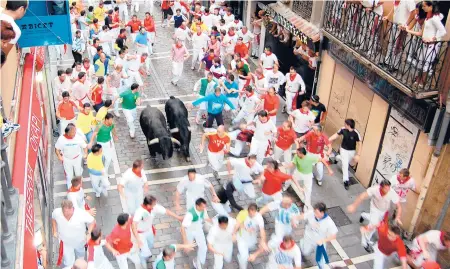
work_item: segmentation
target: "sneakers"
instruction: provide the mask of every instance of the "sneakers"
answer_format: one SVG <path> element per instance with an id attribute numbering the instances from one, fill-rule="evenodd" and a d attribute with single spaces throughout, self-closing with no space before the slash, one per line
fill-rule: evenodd
<path id="1" fill-rule="evenodd" d="M 196 269 L 197 269 L 197 265 L 194 257 L 193 263 L 193 267 Z"/>
<path id="2" fill-rule="evenodd" d="M 316 178 L 316 182 L 318 186 L 322 186 L 323 183 L 321 182 L 323 181 Z"/>
<path id="3" fill-rule="evenodd" d="M 344 187 L 347 191 L 349 188 L 349 183 L 350 182 L 346 181 L 344 183 Z"/>
<path id="4" fill-rule="evenodd" d="M 135 133 L 131 131 L 130 132 L 130 136 L 131 138 L 135 138 Z"/>
<path id="5" fill-rule="evenodd" d="M 368 253 L 372 253 L 374 251 L 372 247 L 372 246 L 369 245 L 371 244 L 367 244 L 364 248 Z"/>
<path id="6" fill-rule="evenodd" d="M 359 221 L 362 225 L 363 221 L 364 223 L 364 219 L 361 215 Z M 363 212 L 364 214 L 364 211 Z"/>
<path id="7" fill-rule="evenodd" d="M 175 86 L 177 86 L 177 83 L 172 81 L 171 80 L 171 84 Z"/>
<path id="8" fill-rule="evenodd" d="M 114 114 L 116 117 L 120 117 L 120 113 L 118 111 L 114 111 Z"/>
<path id="9" fill-rule="evenodd" d="M 2 130 L 3 138 L 6 138 L 14 132 L 18 131 L 20 129 L 20 125 L 7 121 L 8 122 L 4 123 Z"/>

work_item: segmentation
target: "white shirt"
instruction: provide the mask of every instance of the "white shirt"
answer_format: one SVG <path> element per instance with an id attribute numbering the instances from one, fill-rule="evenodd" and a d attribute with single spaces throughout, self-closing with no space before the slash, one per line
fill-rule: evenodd
<path id="1" fill-rule="evenodd" d="M 67 195 L 67 199 L 73 202 L 74 207 L 81 208 L 79 209 L 85 210 L 85 194 L 83 188 L 80 188 L 80 190 L 76 192 L 68 192 Z"/>
<path id="2" fill-rule="evenodd" d="M 87 71 L 85 67 L 84 66 L 83 64 L 82 66 L 82 71 L 86 73 L 86 74 L 89 79 L 92 79 L 95 73 L 94 67 L 91 63 Z M 118 56 L 117 58 L 119 58 Z"/>
<path id="3" fill-rule="evenodd" d="M 99 245 L 97 245 L 93 246 L 93 261 L 89 262 L 88 263 L 88 268 L 86 269 L 94 269 L 111 268 L 112 265 L 110 263 L 108 259 L 104 253 L 103 248 L 106 244 L 106 240 L 101 240 Z M 89 251 L 89 247 L 87 253 L 88 257 L 88 261 L 90 258 Z"/>
<path id="4" fill-rule="evenodd" d="M 245 240 L 248 238 L 256 238 L 258 230 L 263 229 L 264 229 L 264 221 L 261 214 L 258 211 L 254 216 L 253 218 L 248 215 L 245 219 L 243 223 L 244 229 L 241 228 L 239 233 L 238 234 L 238 235 L 243 238 L 240 240 Z"/>
<path id="5" fill-rule="evenodd" d="M 143 232 L 152 231 L 153 220 L 157 214 L 161 215 L 165 215 L 166 213 L 166 208 L 158 204 L 157 204 L 152 208 L 151 212 L 148 211 L 141 206 L 137 208 L 135 214 L 134 212 L 133 221 L 136 223 L 138 232 L 142 233 Z"/>
<path id="6" fill-rule="evenodd" d="M 268 119 L 267 122 L 263 123 L 259 120 L 259 117 L 255 117 L 254 121 L 255 123 L 255 130 L 253 138 L 261 141 L 265 141 L 270 139 L 277 131 L 277 129 L 275 124 L 272 120 Z M 271 132 L 270 134 L 266 134 L 266 132 Z"/>
<path id="7" fill-rule="evenodd" d="M 58 138 L 58 139 L 55 145 L 56 149 L 60 150 L 64 157 L 65 158 L 70 159 L 74 159 L 82 154 L 82 149 L 86 148 L 87 146 L 86 142 L 78 136 L 76 135 L 73 139 L 68 139 L 63 135 Z"/>
<path id="8" fill-rule="evenodd" d="M 126 193 L 136 197 L 141 197 L 143 192 L 143 188 L 145 183 L 147 182 L 147 178 L 143 170 L 141 174 L 142 176 L 143 177 L 138 177 L 132 170 L 132 168 L 130 168 L 124 172 L 118 184 L 124 186 L 124 189 Z"/>
<path id="9" fill-rule="evenodd" d="M 207 35 L 203 33 L 202 33 L 199 35 L 196 33 L 192 35 L 192 43 L 193 49 L 199 50 L 200 49 L 205 49 L 208 47 L 208 43 L 207 45 L 209 39 Z"/>
<path id="10" fill-rule="evenodd" d="M 61 100 L 62 98 L 62 92 L 67 91 L 70 93 L 71 91 L 71 83 L 70 78 L 66 77 L 65 78 L 64 82 L 61 82 L 59 77 L 57 76 L 53 81 L 53 87 L 54 93 L 58 100 Z"/>
<path id="11" fill-rule="evenodd" d="M 385 212 L 389 210 L 391 202 L 395 204 L 399 203 L 399 197 L 395 191 L 391 188 L 388 193 L 383 196 L 381 196 L 380 187 L 380 185 L 376 185 L 366 189 L 367 193 L 371 199 L 371 207 L 373 206 L 379 210 L 383 212 Z"/>
<path id="12" fill-rule="evenodd" d="M 190 181 L 188 175 L 184 176 L 182 180 L 178 183 L 177 187 L 177 191 L 181 194 L 185 192 L 186 190 L 186 196 L 199 198 L 201 197 L 205 197 L 205 188 L 211 188 L 212 184 L 201 175 L 200 174 L 196 174 L 194 181 Z"/>
<path id="13" fill-rule="evenodd" d="M 128 67 L 128 61 L 126 60 L 126 56 L 123 57 L 125 58 L 122 58 L 119 56 L 115 58 L 114 62 L 115 66 L 122 65 L 124 71 L 126 71 Z"/>
<path id="14" fill-rule="evenodd" d="M 432 248 L 436 250 L 444 250 L 448 248 L 446 246 L 442 244 L 441 238 L 441 234 L 442 232 L 438 230 L 430 230 L 418 236 L 418 238 L 421 237 L 419 238 L 425 237 L 428 243 L 428 247 L 431 245 Z"/>
<path id="15" fill-rule="evenodd" d="M 297 244 L 296 244 L 290 249 L 281 249 L 280 245 L 274 252 L 273 251 L 269 258 L 271 262 L 271 264 L 283 265 L 285 269 L 290 268 L 288 269 L 293 268 L 293 263 L 297 267 L 301 268 L 301 261 L 302 261 L 300 248 L 299 248 Z"/>
<path id="16" fill-rule="evenodd" d="M 220 24 L 221 17 L 222 16 L 213 14 L 211 15 L 212 17 L 213 26 L 214 26 L 218 27 Z"/>
<path id="17" fill-rule="evenodd" d="M 233 15 L 232 12 L 229 16 L 227 13 L 223 15 L 223 19 L 225 20 L 225 25 L 227 25 L 234 21 L 235 19 L 234 13 Z"/>
<path id="18" fill-rule="evenodd" d="M 241 30 L 237 32 L 238 37 L 242 37 L 243 39 L 243 43 L 248 43 L 254 38 L 254 34 L 249 31 L 248 30 L 245 34 L 241 31 L 243 30 Z"/>
<path id="19" fill-rule="evenodd" d="M 252 174 L 259 174 L 263 172 L 264 168 L 257 162 L 255 162 L 253 166 L 251 168 L 247 166 L 246 162 L 246 158 L 230 158 L 230 162 L 231 164 L 234 168 L 235 172 L 233 178 L 237 180 L 246 181 L 251 181 L 252 179 Z"/>
<path id="20" fill-rule="evenodd" d="M 401 204 L 402 203 L 406 202 L 407 193 L 411 190 L 415 190 L 416 186 L 414 178 L 411 178 L 407 181 L 403 183 L 400 183 L 397 178 L 397 175 L 393 175 L 391 179 L 390 180 L 391 184 L 391 188 L 398 194 Z"/>
<path id="21" fill-rule="evenodd" d="M 304 82 L 301 76 L 297 73 L 296 74 L 294 80 L 291 80 L 290 77 L 290 73 L 287 73 L 285 77 L 286 83 L 286 90 L 293 93 L 297 93 L 299 90 L 300 88 L 300 94 L 304 94 L 306 89 L 305 83 Z"/>
<path id="22" fill-rule="evenodd" d="M 382 16 L 383 14 L 383 5 L 377 6 L 379 2 L 379 0 L 365 0 L 361 1 L 362 6 L 366 8 L 373 8 L 373 11 L 374 12 L 378 15 Z M 376 7 L 374 8 L 372 7 Z"/>
<path id="23" fill-rule="evenodd" d="M 314 242 L 324 239 L 332 235 L 337 234 L 338 230 L 333 220 L 328 216 L 322 219 L 317 220 L 314 215 L 314 211 L 311 210 L 305 213 L 304 218 L 306 222 L 305 231 L 304 236 L 310 239 Z"/>
<path id="24" fill-rule="evenodd" d="M 309 109 L 307 113 L 303 113 L 299 110 L 301 109 L 297 109 L 293 111 L 291 115 L 294 117 L 294 128 L 295 132 L 300 133 L 305 133 L 309 131 L 311 122 L 315 122 L 314 121 L 316 117 L 315 116 Z"/>
<path id="25" fill-rule="evenodd" d="M 203 14 L 201 18 L 201 21 L 207 26 L 208 30 L 211 30 L 211 28 L 214 24 L 213 23 L 214 18 L 212 14 L 207 14 L 209 15 Z"/>
<path id="26" fill-rule="evenodd" d="M 203 225 L 204 219 L 205 219 L 209 218 L 207 212 L 205 208 L 203 218 L 201 216 L 201 212 L 197 211 L 194 206 L 194 209 L 199 218 L 196 222 L 193 222 L 193 217 L 192 213 L 188 211 L 185 216 L 182 222 L 182 226 L 185 228 L 189 228 L 190 231 L 198 232 L 202 232 L 203 234 Z"/>
<path id="27" fill-rule="evenodd" d="M 286 79 L 284 75 L 279 71 L 276 72 L 278 73 L 274 73 L 273 70 L 268 72 L 265 75 L 267 84 L 265 88 L 275 87 L 275 90 L 278 90 L 279 86 L 283 84 L 284 83 Z"/>
<path id="28" fill-rule="evenodd" d="M 234 218 L 228 217 L 228 225 L 226 229 L 225 230 L 221 229 L 217 220 L 215 220 L 213 225 L 208 234 L 207 239 L 208 243 L 214 246 L 221 245 L 233 244 L 232 238 L 234 229 L 236 225 L 236 221 Z"/>
<path id="29" fill-rule="evenodd" d="M 175 34 L 174 32 L 175 38 L 179 39 L 184 42 L 187 39 L 189 39 L 189 34 L 190 30 L 186 27 L 186 29 L 181 29 L 183 28 L 179 27 L 175 29 Z"/>
<path id="30" fill-rule="evenodd" d="M 278 60 L 276 55 L 273 53 L 272 52 L 269 56 L 265 53 L 263 53 L 260 57 L 261 62 L 262 60 L 262 64 L 263 68 L 268 69 L 272 69 L 275 64 Z"/>
<path id="31" fill-rule="evenodd" d="M 10 16 L 2 12 L 0 14 L 0 20 L 9 22 L 11 25 L 15 34 L 15 38 L 10 41 L 9 44 L 16 44 L 19 39 L 21 35 L 21 31 L 20 29 L 13 18 Z"/>
<path id="32" fill-rule="evenodd" d="M 227 71 L 226 71 L 225 67 L 222 64 L 217 67 L 214 65 L 210 68 L 210 72 L 214 74 L 220 74 L 222 77 L 225 76 Z"/>
<path id="33" fill-rule="evenodd" d="M 254 92 L 250 97 L 245 96 L 245 100 L 242 109 L 244 109 L 244 111 L 250 111 L 254 110 L 256 106 L 260 103 L 260 99 L 258 97 Z"/>
<path id="34" fill-rule="evenodd" d="M 234 53 L 234 49 L 238 38 L 237 34 L 231 36 L 228 34 L 226 34 L 223 39 L 222 45 L 225 44 L 225 49 L 227 53 L 231 53 L 232 54 Z"/>
<path id="35" fill-rule="evenodd" d="M 227 25 L 229 29 L 230 28 L 232 27 L 236 30 L 234 31 L 239 31 L 243 26 L 242 20 L 241 22 L 240 20 L 236 23 L 234 19 L 233 21 L 232 21 Z"/>
<path id="36" fill-rule="evenodd" d="M 139 55 L 134 55 L 137 56 L 135 59 L 130 59 L 128 62 L 128 70 L 134 72 L 138 72 L 141 65 L 141 60 Z"/>
<path id="37" fill-rule="evenodd" d="M 408 23 L 408 19 L 412 11 L 415 10 L 415 4 L 414 0 L 401 0 L 397 7 L 394 4 L 394 9 L 393 22 L 397 24 L 404 25 Z"/>
<path id="38" fill-rule="evenodd" d="M 221 25 L 220 26 L 220 21 L 219 24 L 217 26 L 218 31 L 221 32 L 222 30 L 226 30 L 224 31 L 228 32 L 228 26 L 227 24 Z"/>
<path id="39" fill-rule="evenodd" d="M 56 220 L 59 239 L 60 239 L 66 244 L 73 247 L 78 247 L 86 241 L 86 225 L 93 223 L 94 219 L 87 211 L 75 207 L 72 217 L 68 220 L 63 216 L 62 208 L 55 208 L 52 214 L 52 219 Z"/>
<path id="40" fill-rule="evenodd" d="M 422 38 L 425 39 L 431 39 L 435 37 L 439 42 L 446 34 L 446 30 L 444 26 L 441 21 L 443 17 L 442 13 L 439 15 L 435 15 L 429 19 L 425 19 L 424 24 L 424 28 Z"/>
<path id="41" fill-rule="evenodd" d="M 88 85 L 77 80 L 73 85 L 72 88 L 72 94 L 75 99 L 80 101 L 86 98 L 89 92 L 89 88 Z"/>

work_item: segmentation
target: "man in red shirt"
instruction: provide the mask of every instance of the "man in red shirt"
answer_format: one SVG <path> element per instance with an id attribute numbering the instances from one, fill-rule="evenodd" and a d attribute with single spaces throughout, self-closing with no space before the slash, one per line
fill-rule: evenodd
<path id="1" fill-rule="evenodd" d="M 284 121 L 282 125 L 277 128 L 277 134 L 275 142 L 274 151 L 274 160 L 280 161 L 282 154 L 284 158 L 284 163 L 291 163 L 292 159 L 292 153 L 291 149 L 297 137 L 295 132 L 292 127 L 292 122 L 288 121 Z"/>
<path id="2" fill-rule="evenodd" d="M 299 190 L 303 190 L 302 189 L 299 184 L 296 180 L 292 180 L 292 175 L 287 174 L 280 171 L 278 161 L 270 159 L 267 163 L 267 166 L 265 170 L 262 178 L 256 181 L 258 183 L 264 182 L 261 190 L 262 194 L 262 197 L 256 199 L 257 205 L 261 207 L 271 201 L 282 201 L 282 187 L 284 182 L 291 180 L 296 185 Z"/>
<path id="3" fill-rule="evenodd" d="M 229 152 L 230 148 L 231 140 L 229 136 L 225 131 L 225 126 L 221 125 L 217 128 L 217 132 L 212 132 L 203 134 L 200 146 L 199 146 L 201 154 L 203 152 L 204 146 L 206 139 L 210 140 L 209 141 L 208 146 L 208 160 L 209 164 L 213 170 L 213 174 L 217 180 L 219 177 L 218 171 L 220 170 L 223 165 L 224 155 L 225 153 Z"/>
<path id="4" fill-rule="evenodd" d="M 136 268 L 141 268 L 140 259 L 137 251 L 131 252 L 133 245 L 131 238 L 132 218 L 126 213 L 121 213 L 117 218 L 118 223 L 113 229 L 110 235 L 106 239 L 106 245 L 107 249 L 113 253 L 116 258 L 118 265 L 120 269 L 128 269 L 127 259 L 130 259 L 134 263 Z M 135 238 L 139 238 L 136 229 L 133 229 L 133 234 Z"/>
<path id="5" fill-rule="evenodd" d="M 163 12 L 162 21 L 162 27 L 165 27 L 167 24 L 167 27 L 169 27 L 169 23 L 171 18 L 173 14 L 172 7 L 174 5 L 174 1 L 172 0 L 162 0 L 162 4 L 161 7 Z"/>
<path id="6" fill-rule="evenodd" d="M 306 148 L 309 153 L 315 155 L 320 155 L 321 158 L 328 158 L 332 152 L 332 146 L 327 136 L 323 133 L 323 129 L 321 125 L 317 124 L 312 126 L 312 130 L 305 135 L 301 137 L 296 140 L 297 148 L 302 142 L 306 142 Z M 315 176 L 317 184 L 322 187 L 323 171 L 323 163 L 319 161 L 315 166 L 317 172 Z M 328 150 L 324 154 L 325 145 Z"/>
<path id="7" fill-rule="evenodd" d="M 150 55 L 154 53 L 153 48 L 155 40 L 156 34 L 156 30 L 155 23 L 153 18 L 149 12 L 147 12 L 145 13 L 144 26 L 149 36 L 150 41 L 149 48 Z"/>
<path id="8" fill-rule="evenodd" d="M 63 91 L 62 96 L 63 100 L 58 104 L 56 111 L 56 116 L 60 121 L 60 134 L 64 134 L 65 129 L 69 123 L 75 123 L 76 120 L 75 115 L 74 108 L 75 108 L 81 111 L 81 109 L 76 103 L 71 100 L 70 101 L 70 96 L 68 91 Z"/>
<path id="9" fill-rule="evenodd" d="M 368 232 L 373 229 L 377 228 L 379 238 L 375 250 L 374 264 L 373 267 L 375 269 L 382 269 L 386 267 L 384 267 L 385 259 L 391 256 L 396 251 L 399 257 L 402 264 L 402 269 L 408 269 L 406 254 L 406 249 L 404 244 L 400 236 L 401 232 L 400 228 L 396 225 L 388 224 L 388 214 L 387 212 L 382 222 L 376 227 L 370 225 L 361 227 L 361 231 L 363 234 Z"/>
<path id="10" fill-rule="evenodd" d="M 102 98 L 103 92 L 103 88 L 104 78 L 105 77 L 101 76 L 97 78 L 97 82 L 91 89 L 91 100 L 92 100 L 94 104 L 93 107 L 96 112 L 98 112 L 101 107 L 103 107 L 104 103 Z"/>
<path id="11" fill-rule="evenodd" d="M 131 36 L 134 43 L 136 37 L 139 32 L 139 30 L 142 25 L 140 20 L 138 20 L 137 15 L 133 15 L 132 18 L 132 20 L 127 23 L 126 27 L 130 27 Z"/>
<path id="12" fill-rule="evenodd" d="M 242 57 L 240 58 L 243 59 L 247 60 L 249 56 L 248 53 L 248 47 L 243 42 L 243 38 L 241 37 L 240 36 L 237 40 L 234 50 L 235 55 L 236 54 L 238 54 Z"/>
<path id="13" fill-rule="evenodd" d="M 270 117 L 270 120 L 275 124 L 276 124 L 276 120 L 277 112 L 279 108 L 279 99 L 277 95 L 274 87 L 270 87 L 267 93 L 261 96 L 261 98 L 260 98 L 263 102 L 263 109 L 267 111 Z"/>

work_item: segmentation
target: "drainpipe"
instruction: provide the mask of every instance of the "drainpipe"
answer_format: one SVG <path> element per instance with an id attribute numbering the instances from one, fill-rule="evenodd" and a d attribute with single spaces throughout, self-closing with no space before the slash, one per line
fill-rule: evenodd
<path id="1" fill-rule="evenodd" d="M 320 37 L 319 50 L 318 60 L 316 70 L 314 75 L 314 79 L 313 83 L 312 92 L 311 94 L 313 95 L 317 94 L 317 90 L 319 75 L 320 68 L 322 60 L 322 56 L 323 48 L 324 38 L 322 30 L 325 17 L 325 12 L 327 3 L 325 2 L 324 2 L 322 7 L 320 23 L 319 24 Z"/>
<path id="2" fill-rule="evenodd" d="M 445 203 L 442 209 L 435 227 L 435 230 L 441 230 L 442 225 L 447 214 L 447 212 L 450 206 L 450 191 L 447 196 L 446 202 Z"/>
<path id="3" fill-rule="evenodd" d="M 436 144 L 434 155 L 439 156 L 441 152 L 442 146 L 443 146 L 445 137 L 448 130 L 448 128 L 450 120 L 450 97 L 447 101 L 444 118 L 443 119 L 438 138 Z"/>

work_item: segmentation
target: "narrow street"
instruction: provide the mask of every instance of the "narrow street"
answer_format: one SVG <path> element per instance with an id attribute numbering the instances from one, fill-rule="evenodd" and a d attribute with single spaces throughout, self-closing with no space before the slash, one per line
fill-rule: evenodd
<path id="1" fill-rule="evenodd" d="M 115 144 L 113 160 L 109 173 L 111 186 L 108 197 L 95 198 L 87 170 L 84 168 L 83 181 L 84 192 L 93 198 L 88 204 L 97 209 L 96 222 L 102 229 L 104 235 L 108 234 L 116 223 L 116 216 L 123 211 L 124 205 L 117 190 L 117 183 L 125 170 L 129 168 L 135 159 L 143 159 L 145 163 L 145 172 L 149 181 L 150 189 L 149 193 L 155 196 L 160 204 L 171 210 L 175 210 L 174 200 L 177 182 L 187 173 L 187 169 L 194 167 L 217 187 L 230 177 L 225 169 L 219 173 L 222 179 L 218 181 L 213 177 L 211 169 L 206 166 L 207 157 L 205 153 L 199 153 L 198 147 L 203 130 L 201 126 L 195 124 L 194 117 L 196 110 L 190 111 L 190 121 L 192 128 L 192 140 L 190 146 L 191 162 L 187 162 L 176 152 L 171 160 L 163 161 L 158 155 L 156 159 L 150 157 L 144 134 L 142 133 L 138 120 L 134 121 L 136 125 L 136 138 L 130 139 L 126 122 L 122 112 L 120 118 L 115 118 L 115 125 L 117 129 L 119 140 Z M 327 247 L 331 265 L 354 269 L 372 268 L 372 262 L 374 254 L 369 254 L 360 246 L 359 213 L 364 210 L 368 211 L 369 205 L 367 201 L 360 207 L 358 212 L 354 214 L 346 214 L 346 207 L 365 189 L 353 179 L 354 183 L 347 192 L 343 187 L 340 169 L 333 165 L 334 176 L 325 175 L 324 185 L 320 187 L 314 183 L 312 197 L 313 202 L 324 201 L 329 208 L 329 214 L 336 223 L 339 229 L 338 237 Z M 138 115 L 146 105 L 150 105 L 159 109 L 164 112 L 164 102 L 171 96 L 177 97 L 188 103 L 196 98 L 192 95 L 193 84 L 203 75 L 203 71 L 199 72 L 190 70 L 190 59 L 185 63 L 183 76 L 176 87 L 170 83 L 171 75 L 170 47 L 172 43 L 173 28 L 161 28 L 159 10 L 156 14 L 157 28 L 157 40 L 155 46 L 155 54 L 151 56 L 151 75 L 145 80 L 143 103 L 138 109 Z M 154 222 L 157 230 L 156 234 L 152 260 L 161 252 L 163 247 L 173 243 L 181 243 L 180 226 L 179 222 L 168 217 L 157 217 Z M 53 168 L 54 184 L 54 204 L 57 208 L 66 195 L 66 184 L 62 165 L 56 161 Z M 181 251 L 176 254 L 176 268 L 192 268 L 192 257 L 195 252 L 188 255 Z M 264 216 L 266 230 L 269 237 L 274 231 L 274 212 Z M 268 257 L 258 258 L 256 263 L 252 263 L 249 268 L 264 268 Z M 304 268 L 317 268 L 312 266 L 315 262 L 315 256 L 309 256 L 303 262 Z M 242 195 L 235 198 L 240 205 L 245 206 L 254 201 L 248 199 Z M 296 241 L 301 240 L 305 224 L 301 224 L 294 234 Z M 237 248 L 235 246 L 233 262 L 225 265 L 225 268 L 239 268 L 236 260 Z M 213 268 L 213 255 L 209 252 L 205 268 Z M 71 56 L 65 55 L 70 58 L 65 59 L 59 67 L 66 68 L 72 64 Z M 286 119 L 286 115 L 280 113 L 277 118 L 279 124 Z M 300 205 L 299 197 L 291 190 L 293 196 Z M 115 260 L 107 250 L 106 252 L 115 266 Z M 212 217 L 215 213 L 210 206 L 208 211 Z M 144 10 L 142 9 L 138 18 L 143 18 Z M 252 69 L 255 69 L 255 61 L 251 60 Z M 175 212 L 181 216 L 186 212 Z M 54 58 L 51 65 L 56 65 Z M 225 122 L 230 122 L 229 115 Z M 56 248 L 51 251 L 57 254 Z M 256 187 L 259 194 L 260 187 Z"/>

